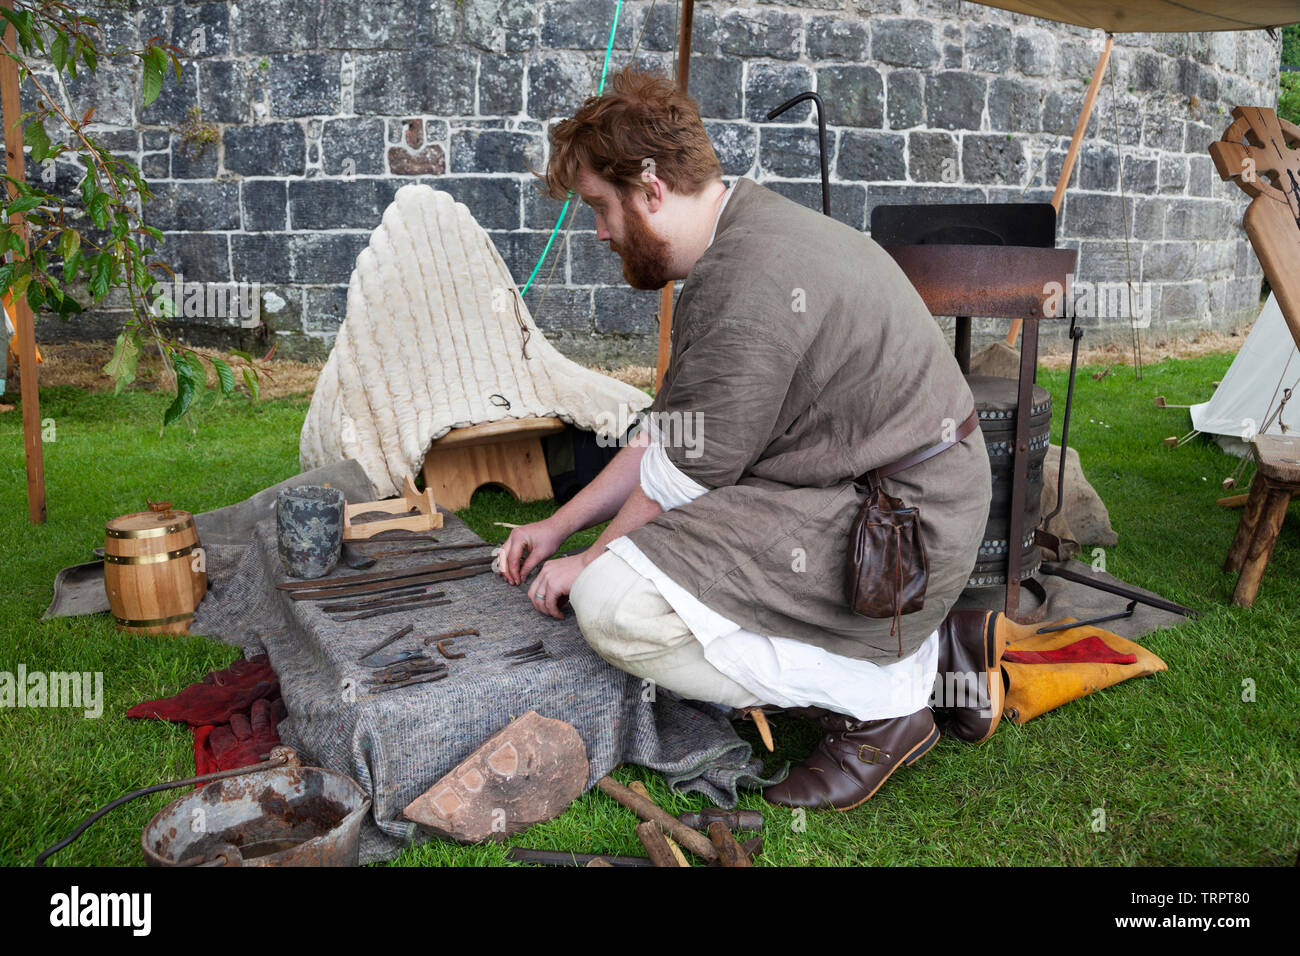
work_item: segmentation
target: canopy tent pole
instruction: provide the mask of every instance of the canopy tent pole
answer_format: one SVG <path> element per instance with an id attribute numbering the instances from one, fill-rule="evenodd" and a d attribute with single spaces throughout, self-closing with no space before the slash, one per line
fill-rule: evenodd
<path id="1" fill-rule="evenodd" d="M 1114 36 L 1108 33 L 1088 88 L 1058 180 L 1051 203 L 1059 217 L 1067 188 L 1083 138 L 1090 120 L 1103 78 L 1107 69 L 1114 42 Z M 1014 346 L 1020 333 L 1023 320 L 1018 318 L 1013 320 L 1005 343 Z"/>
<path id="2" fill-rule="evenodd" d="M 29 519 L 32 523 L 44 523 L 46 519 L 46 502 L 42 445 L 41 441 L 37 359 L 33 315 L 25 295 L 17 295 L 13 300 L 19 361 L 26 466 Z M 17 62 L 9 55 L 0 56 L 0 109 L 3 113 L 6 173 L 14 180 L 25 181 L 25 164 Z M 14 255 L 26 257 L 28 239 L 25 218 L 20 212 L 10 216 L 10 226 L 23 241 L 23 251 Z M 17 50 L 13 24 L 6 24 L 2 39 L 6 53 Z M 0 6 L 12 11 L 14 0 L 0 0 Z M 8 182 L 8 195 L 11 200 L 16 196 L 16 186 Z"/>
<path id="3" fill-rule="evenodd" d="M 661 290 L 655 383 L 656 391 L 661 386 L 668 362 L 670 349 L 674 288 L 675 283 L 670 280 Z M 688 90 L 694 0 L 682 0 L 676 83 L 678 90 L 684 93 Z"/>

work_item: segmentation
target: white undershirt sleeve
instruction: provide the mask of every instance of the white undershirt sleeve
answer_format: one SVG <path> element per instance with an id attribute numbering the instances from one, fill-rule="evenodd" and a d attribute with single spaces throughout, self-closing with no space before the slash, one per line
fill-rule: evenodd
<path id="1" fill-rule="evenodd" d="M 707 492 L 708 488 L 686 475 L 672 463 L 664 449 L 661 436 L 652 418 L 648 417 L 644 421 L 651 441 L 642 456 L 640 468 L 640 484 L 644 493 L 666 511 L 684 504 Z"/>

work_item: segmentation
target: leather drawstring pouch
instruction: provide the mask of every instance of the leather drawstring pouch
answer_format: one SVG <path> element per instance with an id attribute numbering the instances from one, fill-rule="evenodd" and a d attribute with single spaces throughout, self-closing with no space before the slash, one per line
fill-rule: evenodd
<path id="1" fill-rule="evenodd" d="M 845 584 L 848 603 L 856 613 L 873 618 L 892 617 L 891 636 L 898 630 L 900 654 L 902 650 L 900 616 L 923 608 L 928 578 L 928 562 L 921 533 L 919 510 L 914 507 L 906 507 L 900 499 L 886 494 L 872 475 L 867 473 L 868 497 L 856 516 L 851 530 Z"/>
<path id="2" fill-rule="evenodd" d="M 937 444 L 906 458 L 866 472 L 854 482 L 867 485 L 867 497 L 855 518 L 849 536 L 845 576 L 846 602 L 856 613 L 873 618 L 892 618 L 890 634 L 898 633 L 900 658 L 902 654 L 901 616 L 923 609 L 928 581 L 928 566 L 918 508 L 906 506 L 902 500 L 886 493 L 880 486 L 880 479 L 926 460 L 959 443 L 978 426 L 978 414 L 974 409 L 957 429 L 952 439 Z"/>
<path id="3" fill-rule="evenodd" d="M 1128 679 L 1167 670 L 1166 662 L 1147 649 L 1114 633 L 1089 625 L 1043 634 L 1033 633 L 1044 624 L 1014 625 L 1001 664 L 1006 689 L 1003 705 L 1003 718 L 1020 724 L 1057 707 Z M 1107 653 L 1079 653 L 1090 644 L 1096 647 L 1097 641 Z M 1071 618 L 1062 618 L 1058 623 L 1067 623 Z M 1131 659 L 1131 663 L 1118 663 L 1122 660 Z"/>

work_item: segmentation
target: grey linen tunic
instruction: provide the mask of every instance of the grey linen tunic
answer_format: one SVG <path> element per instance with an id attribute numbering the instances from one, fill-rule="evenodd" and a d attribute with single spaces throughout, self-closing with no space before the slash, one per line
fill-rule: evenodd
<path id="1" fill-rule="evenodd" d="M 920 511 L 930 574 L 924 609 L 901 617 L 901 632 L 890 633 L 893 621 L 859 616 L 845 602 L 843 585 L 848 533 L 865 495 L 852 478 L 943 440 L 973 410 L 973 397 L 937 323 L 894 260 L 868 236 L 741 178 L 718 221 L 715 239 L 684 282 L 674 315 L 669 366 L 653 404 L 669 461 L 710 491 L 631 532 L 628 537 L 656 566 L 708 607 L 751 631 L 811 643 L 835 654 L 886 663 L 914 653 L 947 615 L 973 569 L 988 518 L 992 473 L 979 429 L 952 449 L 884 480 L 884 489 Z M 679 416 L 693 416 L 694 434 Z"/>

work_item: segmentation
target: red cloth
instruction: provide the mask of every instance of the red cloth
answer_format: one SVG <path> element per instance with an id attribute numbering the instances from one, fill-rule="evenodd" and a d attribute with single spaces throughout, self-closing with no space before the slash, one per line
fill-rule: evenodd
<path id="1" fill-rule="evenodd" d="M 228 669 L 208 673 L 201 682 L 191 685 L 172 697 L 143 702 L 130 708 L 127 713 L 128 718 L 157 719 L 186 723 L 193 727 L 227 723 L 236 712 L 246 713 L 256 700 L 279 697 L 279 682 L 266 654 L 251 659 L 235 661 Z"/>
<path id="2" fill-rule="evenodd" d="M 1022 651 L 1008 650 L 1004 652 L 1003 659 L 1014 663 L 1031 664 L 1072 663 L 1099 663 L 1132 664 L 1137 662 L 1137 655 L 1121 653 L 1111 648 L 1099 637 L 1092 635 L 1060 648 L 1044 651 Z"/>

